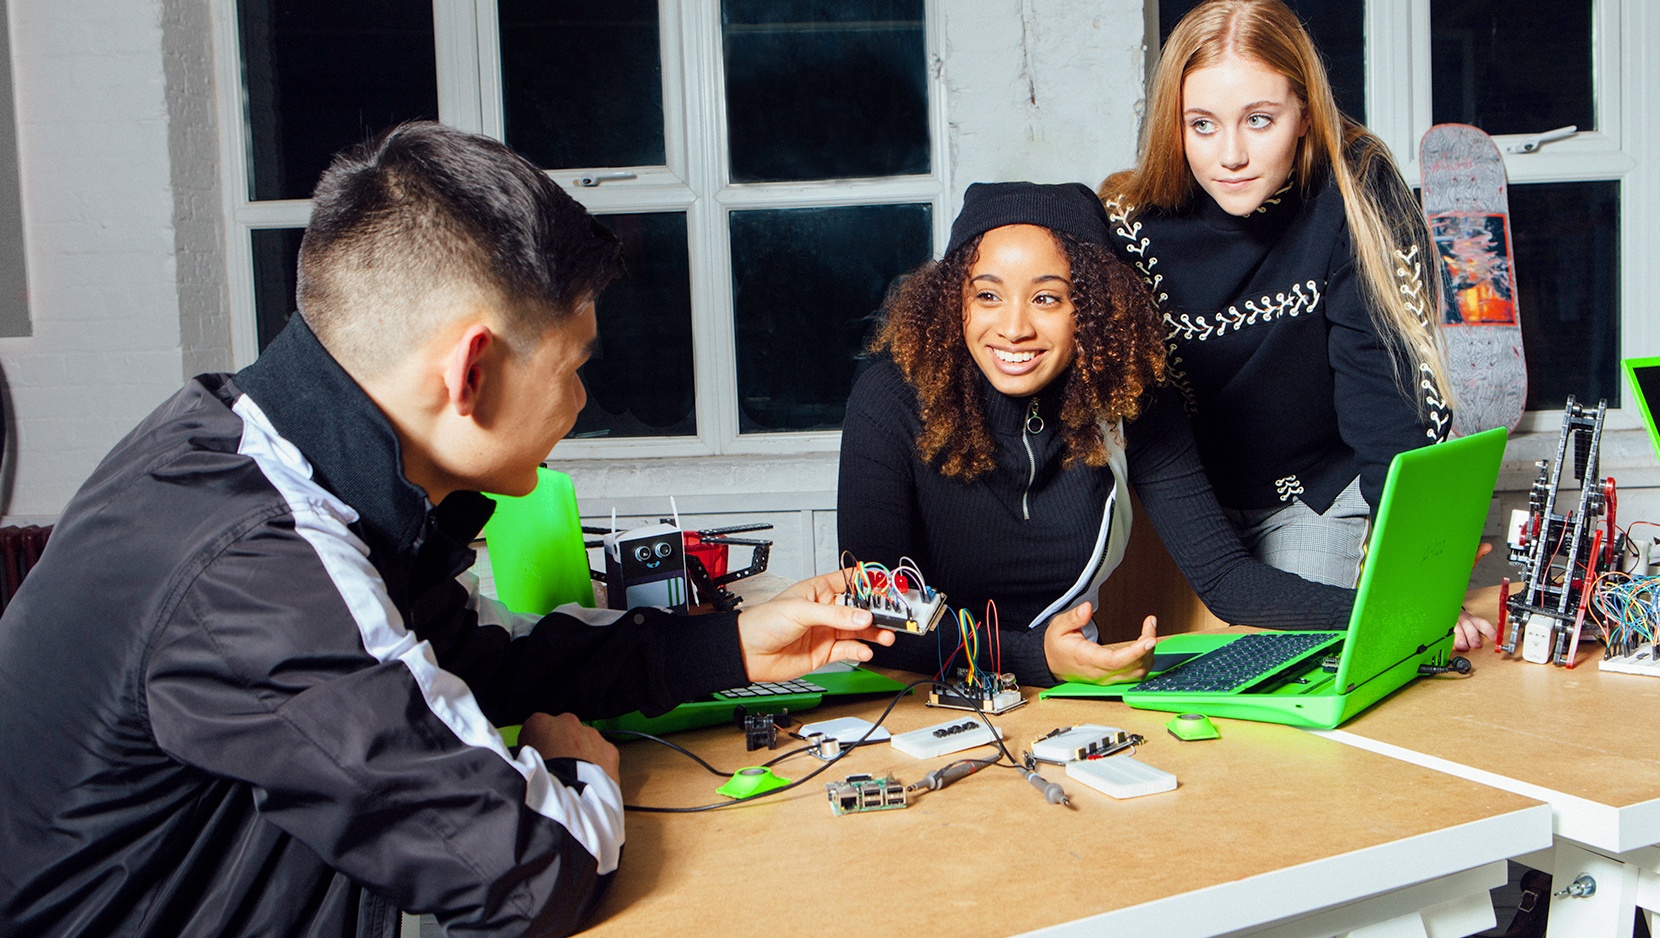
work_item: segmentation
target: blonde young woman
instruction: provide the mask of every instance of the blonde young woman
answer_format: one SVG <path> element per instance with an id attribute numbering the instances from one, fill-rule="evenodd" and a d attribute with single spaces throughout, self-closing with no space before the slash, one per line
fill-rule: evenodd
<path id="1" fill-rule="evenodd" d="M 1185 16 L 1166 41 L 1151 88 L 1136 169 L 1109 177 L 1099 189 L 1111 222 L 1113 250 L 1141 273 L 1153 292 L 1164 322 L 1171 385 L 1145 419 L 1130 427 L 1131 443 L 1156 447 L 1185 410 L 1214 491 L 1248 548 L 1263 562 L 1319 582 L 1352 587 L 1390 462 L 1396 453 L 1444 439 L 1451 420 L 1435 315 L 1434 250 L 1420 212 L 1382 141 L 1337 110 L 1324 69 L 1304 26 L 1280 0 L 1210 0 Z M 1459 647 L 1479 647 L 1483 622 L 1466 618 L 1458 627 Z"/>

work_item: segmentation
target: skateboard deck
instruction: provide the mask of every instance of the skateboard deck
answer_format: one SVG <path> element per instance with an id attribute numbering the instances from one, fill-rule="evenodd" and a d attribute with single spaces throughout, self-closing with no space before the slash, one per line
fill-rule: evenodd
<path id="1" fill-rule="evenodd" d="M 1442 261 L 1442 330 L 1447 346 L 1449 374 L 1454 389 L 1452 434 L 1462 436 L 1499 426 L 1515 430 L 1526 408 L 1527 377 L 1513 271 L 1506 177 L 1502 157 L 1490 137 L 1478 128 L 1461 124 L 1439 124 L 1427 131 L 1421 141 L 1422 201 L 1430 231 Z"/>

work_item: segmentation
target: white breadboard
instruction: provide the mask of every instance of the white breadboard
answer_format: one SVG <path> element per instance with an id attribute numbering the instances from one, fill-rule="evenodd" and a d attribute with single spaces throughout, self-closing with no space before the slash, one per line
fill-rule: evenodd
<path id="1" fill-rule="evenodd" d="M 1178 784 L 1177 777 L 1170 773 L 1143 763 L 1130 756 L 1121 755 L 1095 759 L 1089 759 L 1067 763 L 1065 771 L 1068 776 L 1115 798 L 1124 799 L 1174 790 Z"/>
<path id="2" fill-rule="evenodd" d="M 1032 756 L 1040 761 L 1055 764 L 1064 764 L 1083 759 L 1101 752 L 1122 747 L 1127 741 L 1127 734 L 1119 728 L 1099 725 L 1086 724 L 1073 727 L 1063 733 L 1035 741 L 1031 747 Z"/>
<path id="3" fill-rule="evenodd" d="M 934 726 L 895 735 L 890 739 L 893 748 L 919 759 L 928 759 L 988 744 L 1002 736 L 1001 730 L 994 730 L 977 718 L 970 717 L 951 721 Z"/>
<path id="4" fill-rule="evenodd" d="M 1600 670 L 1623 673 L 1660 677 L 1660 661 L 1655 658 L 1655 647 L 1653 643 L 1644 643 L 1638 647 L 1634 654 L 1626 656 L 1615 656 L 1600 660 L 1599 665 Z"/>

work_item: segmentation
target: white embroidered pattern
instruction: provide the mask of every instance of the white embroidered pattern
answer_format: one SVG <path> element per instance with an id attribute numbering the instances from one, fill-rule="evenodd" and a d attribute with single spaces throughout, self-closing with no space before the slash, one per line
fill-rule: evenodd
<path id="1" fill-rule="evenodd" d="M 1280 501 L 1287 502 L 1295 496 L 1303 494 L 1305 488 L 1294 473 L 1273 482 Z"/>
<path id="2" fill-rule="evenodd" d="M 1132 222 L 1129 218 L 1136 206 L 1125 204 L 1121 198 L 1116 197 L 1104 201 L 1113 232 L 1125 242 L 1126 251 L 1135 256 L 1134 265 L 1142 275 L 1161 310 L 1168 301 L 1168 294 L 1160 291 L 1163 275 L 1153 272 L 1159 260 L 1151 251 L 1150 239 L 1141 234 L 1142 226 L 1140 222 Z M 1186 410 L 1191 414 L 1196 411 L 1196 399 L 1186 375 L 1178 348 L 1167 329 L 1166 339 L 1167 353 L 1167 379 L 1182 394 Z M 1167 311 L 1165 317 L 1168 325 L 1169 316 Z"/>
<path id="3" fill-rule="evenodd" d="M 1167 328 L 1167 344 L 1178 337 L 1183 341 L 1203 341 L 1239 331 L 1248 326 L 1268 323 L 1281 318 L 1293 318 L 1316 309 L 1322 296 L 1318 282 L 1311 279 L 1271 296 L 1265 294 L 1259 298 L 1245 301 L 1241 306 L 1231 306 L 1208 317 L 1184 313 L 1177 317 L 1166 311 L 1163 318 Z"/>
<path id="4" fill-rule="evenodd" d="M 1423 283 L 1423 266 L 1418 256 L 1419 248 L 1415 245 L 1405 251 L 1396 250 L 1395 254 L 1398 262 L 1394 270 L 1400 292 L 1408 308 L 1424 328 L 1433 330 Z M 1433 370 L 1428 363 L 1418 362 L 1420 388 L 1423 392 L 1424 411 L 1429 422 L 1425 429 L 1426 437 L 1433 443 L 1447 439 L 1452 415 L 1433 379 Z"/>
<path id="5" fill-rule="evenodd" d="M 1270 206 L 1276 205 L 1280 203 L 1284 194 L 1289 191 L 1293 183 L 1289 176 L 1285 183 L 1258 207 L 1254 210 L 1253 214 L 1261 214 L 1266 212 Z"/>

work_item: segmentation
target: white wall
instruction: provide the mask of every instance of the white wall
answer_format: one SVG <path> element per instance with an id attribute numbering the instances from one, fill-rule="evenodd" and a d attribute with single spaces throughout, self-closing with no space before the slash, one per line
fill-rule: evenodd
<path id="1" fill-rule="evenodd" d="M 10 397 L 9 419 L 15 468 L 3 507 L 5 523 L 51 521 L 113 443 L 180 384 L 181 362 L 171 174 L 159 4 L 154 0 L 11 0 L 10 11 L 32 337 L 0 339 L 0 365 Z"/>

